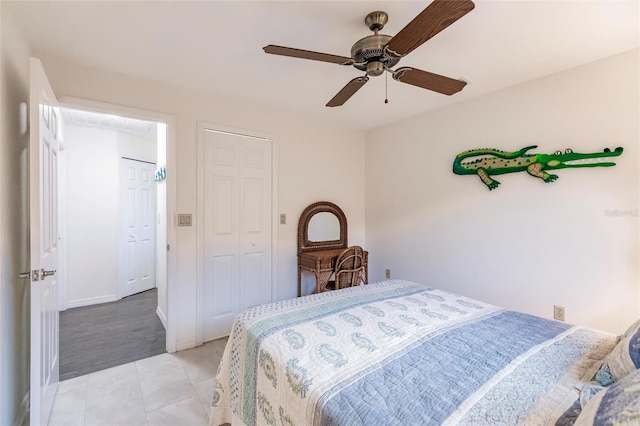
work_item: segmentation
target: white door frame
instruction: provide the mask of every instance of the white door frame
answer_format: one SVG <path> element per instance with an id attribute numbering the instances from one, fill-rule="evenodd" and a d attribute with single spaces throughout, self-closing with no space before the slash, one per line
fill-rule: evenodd
<path id="1" fill-rule="evenodd" d="M 251 130 L 236 128 L 208 122 L 197 121 L 197 199 L 196 222 L 197 249 L 196 308 L 196 346 L 203 344 L 203 329 L 202 324 L 203 320 L 202 295 L 204 291 L 204 274 L 203 270 L 204 260 L 204 247 L 200 231 L 203 225 L 203 178 L 204 166 L 203 162 L 204 144 L 203 131 L 207 129 L 257 138 L 269 139 L 271 143 L 271 170 L 272 190 L 271 203 L 272 207 L 271 246 L 271 301 L 277 301 L 277 246 L 277 239 L 279 222 L 278 218 L 277 191 L 277 143 L 273 135 L 267 133 Z"/>
<path id="2" fill-rule="evenodd" d="M 167 253 L 167 305 L 166 350 L 170 353 L 176 352 L 177 344 L 176 326 L 175 325 L 177 293 L 176 276 L 177 271 L 176 264 L 176 226 L 175 222 L 176 212 L 176 187 L 177 177 L 176 156 L 177 152 L 176 143 L 176 118 L 172 115 L 159 112 L 73 97 L 61 96 L 59 100 L 61 107 L 73 108 L 102 113 L 106 113 L 149 121 L 164 122 L 167 126 L 166 168 L 167 172 L 167 203 L 166 207 L 167 223 L 167 243 L 170 249 Z"/>

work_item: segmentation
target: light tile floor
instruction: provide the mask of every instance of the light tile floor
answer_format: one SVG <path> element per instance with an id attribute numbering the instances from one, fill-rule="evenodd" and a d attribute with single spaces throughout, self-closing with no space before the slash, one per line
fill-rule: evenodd
<path id="1" fill-rule="evenodd" d="M 225 347 L 227 338 L 210 342 L 195 348 L 171 354 L 167 353 L 60 382 L 54 402 L 52 413 L 49 422 L 49 426 L 100 425 L 124 425 L 128 426 L 141 425 L 172 425 L 190 426 L 207 425 L 209 416 L 214 377 Z"/>

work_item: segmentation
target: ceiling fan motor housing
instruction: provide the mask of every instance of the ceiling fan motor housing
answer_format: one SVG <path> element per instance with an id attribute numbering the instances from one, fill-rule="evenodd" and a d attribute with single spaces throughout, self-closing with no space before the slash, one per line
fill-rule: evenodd
<path id="1" fill-rule="evenodd" d="M 353 46 L 351 50 L 351 56 L 355 62 L 354 67 L 363 71 L 367 71 L 367 75 L 376 76 L 381 74 L 384 70 L 384 66 L 388 67 L 392 67 L 398 63 L 400 58 L 385 53 L 384 47 L 392 37 L 388 35 L 378 34 L 374 34 L 363 38 L 357 41 Z M 382 68 L 382 70 L 378 72 L 378 68 Z"/>

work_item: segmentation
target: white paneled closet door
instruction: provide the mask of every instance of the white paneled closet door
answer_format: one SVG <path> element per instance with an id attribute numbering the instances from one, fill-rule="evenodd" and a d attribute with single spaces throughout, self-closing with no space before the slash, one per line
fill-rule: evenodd
<path id="1" fill-rule="evenodd" d="M 200 137 L 200 157 L 201 217 L 199 234 L 201 249 L 201 307 L 202 337 L 204 341 L 229 334 L 236 315 L 244 309 L 271 301 L 272 284 L 271 279 L 272 237 L 271 233 L 272 199 L 271 140 L 225 132 L 202 129 Z"/>
<path id="2" fill-rule="evenodd" d="M 155 224 L 156 218 L 155 184 L 153 180 L 155 165 L 147 162 L 124 158 L 120 158 L 120 216 L 119 281 L 120 298 L 145 291 L 156 287 L 155 272 L 155 259 L 156 249 L 155 240 L 156 228 Z"/>

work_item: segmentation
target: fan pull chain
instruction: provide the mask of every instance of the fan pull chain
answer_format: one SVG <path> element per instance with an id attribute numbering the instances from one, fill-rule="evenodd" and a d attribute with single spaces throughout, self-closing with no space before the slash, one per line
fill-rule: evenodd
<path id="1" fill-rule="evenodd" d="M 388 104 L 388 73 L 385 73 L 385 99 L 384 103 L 387 104 Z"/>

